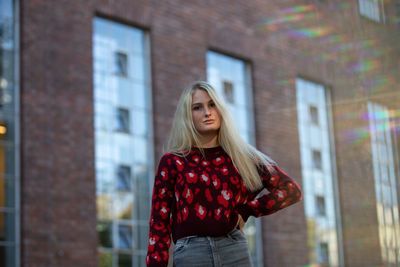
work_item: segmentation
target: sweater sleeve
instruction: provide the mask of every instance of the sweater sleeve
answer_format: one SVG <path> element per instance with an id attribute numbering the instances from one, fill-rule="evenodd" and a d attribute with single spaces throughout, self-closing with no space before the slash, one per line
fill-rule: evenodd
<path id="1" fill-rule="evenodd" d="M 270 170 L 266 167 L 261 171 L 260 175 L 262 179 L 263 187 L 269 191 L 267 194 L 260 193 L 260 190 L 252 193 L 248 193 L 246 200 L 242 205 L 238 205 L 238 210 L 244 221 L 247 221 L 248 217 L 251 216 L 258 217 L 272 214 L 288 206 L 301 201 L 302 197 L 302 193 L 299 185 L 275 164 Z"/>
<path id="2" fill-rule="evenodd" d="M 170 158 L 166 153 L 160 160 L 155 177 L 152 198 L 151 218 L 149 224 L 149 237 L 148 250 L 146 258 L 146 262 L 147 266 L 167 266 L 169 257 L 168 252 L 171 243 L 170 236 L 171 231 L 170 218 L 171 209 L 173 201 L 174 189 L 176 172 L 171 156 Z"/>

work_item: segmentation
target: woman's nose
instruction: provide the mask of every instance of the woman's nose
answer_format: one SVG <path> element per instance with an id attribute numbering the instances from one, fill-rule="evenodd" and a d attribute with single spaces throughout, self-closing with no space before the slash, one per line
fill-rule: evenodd
<path id="1" fill-rule="evenodd" d="M 209 109 L 207 108 L 205 108 L 205 116 L 207 117 L 211 115 L 211 113 Z"/>

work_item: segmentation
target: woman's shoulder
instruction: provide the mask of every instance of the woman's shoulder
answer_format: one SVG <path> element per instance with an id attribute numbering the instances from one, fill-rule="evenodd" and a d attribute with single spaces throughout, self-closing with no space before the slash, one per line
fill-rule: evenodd
<path id="1" fill-rule="evenodd" d="M 168 162 L 168 165 L 172 165 L 170 164 L 173 163 L 177 161 L 183 160 L 184 159 L 186 154 L 182 152 L 176 151 L 171 151 L 163 154 L 160 159 L 160 162 Z"/>

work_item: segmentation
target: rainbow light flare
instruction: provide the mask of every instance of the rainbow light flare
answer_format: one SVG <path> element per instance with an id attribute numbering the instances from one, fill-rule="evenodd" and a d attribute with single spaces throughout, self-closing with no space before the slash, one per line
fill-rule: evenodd
<path id="1" fill-rule="evenodd" d="M 376 134 L 377 132 L 388 131 L 400 132 L 400 109 L 397 110 L 379 111 L 372 113 L 366 113 L 361 115 L 362 120 L 373 120 L 378 121 L 384 119 L 391 119 L 388 121 L 382 122 L 377 124 L 376 127 L 372 128 L 369 125 L 364 127 L 355 128 L 341 133 L 342 140 L 345 140 L 344 145 L 357 145 L 365 142 L 369 142 L 369 138 L 372 134 Z M 345 117 L 353 119 L 359 116 L 355 113 L 350 114 L 346 114 Z"/>
<path id="2" fill-rule="evenodd" d="M 300 6 L 296 6 L 279 10 L 275 13 L 294 13 L 305 12 L 315 10 L 315 5 L 298 5 Z"/>
<path id="3" fill-rule="evenodd" d="M 399 118 L 400 120 L 400 109 L 398 110 L 379 111 L 373 113 L 369 113 L 363 114 L 361 118 L 364 120 L 368 120 L 375 119 L 373 120 L 390 119 L 395 119 Z"/>
<path id="4" fill-rule="evenodd" d="M 266 27 L 269 30 L 276 30 L 278 24 L 290 22 L 294 22 L 302 20 L 310 20 L 315 18 L 315 12 L 304 13 L 304 12 L 313 11 L 316 7 L 313 5 L 301 5 L 298 6 L 282 9 L 275 12 L 273 16 L 263 20 L 259 23 L 259 27 L 262 28 Z"/>
<path id="5" fill-rule="evenodd" d="M 270 25 L 282 23 L 289 22 L 293 22 L 301 20 L 307 17 L 306 16 L 307 15 L 303 14 L 289 14 L 291 15 L 280 16 L 282 17 L 273 18 L 265 20 L 262 24 L 267 26 Z M 314 16 L 312 13 L 310 18 Z M 308 17 L 311 15 L 309 14 L 307 16 Z"/>
<path id="6" fill-rule="evenodd" d="M 365 90 L 367 93 L 371 93 L 379 91 L 382 91 L 386 89 L 391 89 L 387 87 L 394 86 L 396 82 L 394 77 L 391 75 L 386 75 L 388 76 L 377 77 L 377 78 L 364 81 L 365 86 Z"/>
<path id="7" fill-rule="evenodd" d="M 288 35 L 295 38 L 314 38 L 326 36 L 330 31 L 330 28 L 326 26 L 319 26 L 321 27 L 308 28 L 293 30 L 288 31 L 287 34 Z"/>
<path id="8" fill-rule="evenodd" d="M 347 70 L 348 73 L 353 73 L 366 72 L 377 68 L 381 66 L 382 65 L 380 61 L 377 59 L 371 59 L 359 62 L 358 62 L 349 67 Z"/>

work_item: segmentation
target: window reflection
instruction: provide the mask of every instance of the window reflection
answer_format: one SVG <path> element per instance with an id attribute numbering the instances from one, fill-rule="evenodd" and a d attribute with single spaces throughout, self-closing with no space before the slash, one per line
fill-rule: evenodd
<path id="1" fill-rule="evenodd" d="M 132 242 L 132 226 L 120 225 L 118 230 L 119 236 L 119 248 L 124 249 L 130 249 L 133 247 Z"/>
<path id="2" fill-rule="evenodd" d="M 254 145 L 254 138 L 255 134 L 250 122 L 253 116 L 251 104 L 253 101 L 249 96 L 253 89 L 248 86 L 249 82 L 245 78 L 248 73 L 246 73 L 246 64 L 244 61 L 211 51 L 206 54 L 207 60 L 207 79 L 224 98 L 229 110 L 235 119 L 236 120 L 236 124 L 244 140 Z M 258 252 L 257 246 L 261 243 L 261 235 L 257 235 L 256 226 L 256 221 L 252 217 L 247 222 L 244 230 L 246 234 L 253 262 L 255 266 L 261 266 L 262 264 L 261 255 L 257 254 Z"/>
<path id="3" fill-rule="evenodd" d="M 360 14 L 364 16 L 377 22 L 384 22 L 384 14 L 383 10 L 384 4 L 382 0 L 360 0 L 358 1 L 359 5 L 359 8 Z"/>
<path id="4" fill-rule="evenodd" d="M 396 171 L 399 163 L 394 160 L 399 156 L 396 147 L 396 138 L 393 139 L 390 124 L 390 117 L 388 108 L 383 105 L 369 101 L 368 106 L 371 137 L 372 160 L 374 169 L 375 189 L 377 204 L 377 216 L 379 227 L 379 231 L 381 254 L 383 261 L 389 265 L 394 264 L 396 267 L 400 262 L 399 256 L 400 250 L 400 229 L 397 186 L 396 185 Z"/>
<path id="5" fill-rule="evenodd" d="M 119 131 L 129 133 L 130 129 L 130 121 L 129 116 L 130 118 L 129 111 L 130 110 L 123 108 L 117 108 L 116 113 L 116 117 L 117 115 L 116 121 L 117 125 L 116 126 L 116 130 Z"/>
<path id="6" fill-rule="evenodd" d="M 0 113 L 0 211 L 0 266 L 9 267 L 13 267 L 17 265 L 17 249 L 19 249 L 16 243 L 19 235 L 19 229 L 16 228 L 17 221 L 19 221 L 19 203 L 16 203 L 16 193 L 19 187 L 17 182 L 19 178 L 15 176 L 16 163 L 15 161 L 18 148 L 15 147 L 15 131 L 18 124 L 18 108 L 14 104 L 15 100 L 14 97 L 18 92 L 15 82 L 16 79 L 14 70 L 18 67 L 14 63 L 18 52 L 15 48 L 15 26 L 14 22 L 19 19 L 15 17 L 14 10 L 14 1 L 8 0 L 2 0 L 0 6 L 1 6 L 0 19 Z M 16 118 L 14 114 L 17 114 Z"/>
<path id="7" fill-rule="evenodd" d="M 132 255 L 130 254 L 119 254 L 118 257 L 118 267 L 132 267 Z"/>
<path id="8" fill-rule="evenodd" d="M 117 172 L 118 180 L 118 190 L 124 191 L 128 191 L 132 189 L 131 178 L 131 167 L 129 166 L 120 165 L 119 167 L 118 165 L 118 174 Z"/>
<path id="9" fill-rule="evenodd" d="M 223 81 L 223 90 L 226 101 L 230 103 L 230 104 L 234 104 L 233 86 L 233 84 L 231 82 L 227 81 Z"/>
<path id="10" fill-rule="evenodd" d="M 310 105 L 309 107 L 310 115 L 311 123 L 312 123 L 316 125 L 320 124 L 318 122 L 318 110 L 316 106 Z"/>
<path id="11" fill-rule="evenodd" d="M 126 76 L 128 75 L 128 57 L 126 53 L 120 52 L 116 52 L 115 55 L 115 61 L 116 73 L 117 75 Z"/>
<path id="12" fill-rule="evenodd" d="M 312 150 L 313 167 L 315 169 L 321 170 L 322 169 L 322 165 L 321 152 L 317 150 Z"/>
<path id="13" fill-rule="evenodd" d="M 97 225 L 97 230 L 99 239 L 99 243 L 101 247 L 112 248 L 112 221 L 99 221 Z"/>
<path id="14" fill-rule="evenodd" d="M 144 34 L 141 30 L 101 18 L 94 18 L 93 48 L 95 121 L 95 146 L 97 209 L 100 259 L 100 266 L 132 266 L 132 259 L 138 257 L 144 257 L 148 243 L 147 237 L 142 239 L 137 244 L 134 238 L 135 233 L 141 232 L 149 233 L 142 227 L 149 222 L 150 189 L 149 168 L 150 161 L 148 123 L 149 110 L 146 102 L 148 82 L 145 78 L 144 66 L 146 59 L 144 49 L 145 43 Z M 142 261 L 138 266 L 146 266 Z"/>
<path id="15" fill-rule="evenodd" d="M 322 85 L 310 82 L 300 78 L 296 80 L 296 91 L 300 145 L 302 172 L 303 181 L 305 185 L 303 189 L 304 195 L 305 210 L 307 221 L 308 242 L 311 264 L 326 264 L 330 266 L 338 266 L 339 262 L 338 247 L 338 231 L 334 202 L 337 197 L 333 194 L 334 190 L 334 177 L 332 171 L 331 160 L 332 152 L 330 148 L 334 140 L 329 140 L 329 133 L 332 129 L 328 129 L 328 124 L 327 107 L 329 106 L 326 99 L 326 90 Z M 320 126 L 316 125 L 317 119 Z"/>

